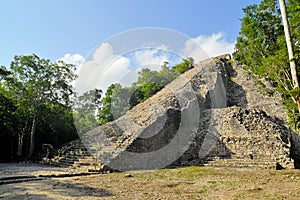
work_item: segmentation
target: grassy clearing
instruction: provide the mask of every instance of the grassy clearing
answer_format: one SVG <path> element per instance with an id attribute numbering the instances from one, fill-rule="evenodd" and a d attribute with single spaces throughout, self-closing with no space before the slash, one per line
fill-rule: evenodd
<path id="1" fill-rule="evenodd" d="M 0 189 L 0 198 L 17 200 L 26 199 L 40 200 L 43 199 L 60 199 L 64 200 L 69 199 L 91 200 L 96 199 L 160 199 L 181 199 L 228 199 L 232 200 L 257 199 L 277 200 L 286 199 L 292 200 L 300 199 L 300 170 L 284 170 L 280 171 L 264 170 L 234 169 L 200 167 L 192 166 L 182 168 L 147 171 L 135 171 L 88 176 L 46 179 L 42 181 L 28 182 L 17 184 L 2 185 Z"/>
<path id="2" fill-rule="evenodd" d="M 85 184 L 91 187 L 101 188 L 110 191 L 112 195 L 104 198 L 109 199 L 172 199 L 176 198 L 187 199 L 300 199 L 300 170 L 288 170 L 276 171 L 224 169 L 218 169 L 192 166 L 190 167 L 171 169 L 165 169 L 150 171 L 135 171 L 102 175 L 97 176 L 83 177 L 75 181 L 81 184 Z M 132 175 L 132 177 L 127 177 L 126 173 Z"/>

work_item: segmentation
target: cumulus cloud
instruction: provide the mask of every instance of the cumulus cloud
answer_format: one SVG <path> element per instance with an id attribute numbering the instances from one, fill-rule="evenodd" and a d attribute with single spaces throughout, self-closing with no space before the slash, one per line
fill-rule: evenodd
<path id="1" fill-rule="evenodd" d="M 119 55 L 113 51 L 115 47 L 108 43 L 104 43 L 96 49 L 91 57 L 82 64 L 78 73 L 79 77 L 75 84 L 76 91 L 80 93 L 96 88 L 101 88 L 104 92 L 110 84 L 115 83 L 120 83 L 124 86 L 129 86 L 137 77 L 137 72 L 140 71 L 141 67 L 146 67 L 155 70 L 159 70 L 162 64 L 167 60 L 171 65 L 179 63 L 181 60 L 180 56 L 189 57 L 193 57 L 196 62 L 207 58 L 216 56 L 227 53 L 232 53 L 234 48 L 234 43 L 228 42 L 225 37 L 223 32 L 207 35 L 201 35 L 195 38 L 189 39 L 184 43 L 181 52 L 174 52 L 180 55 L 175 55 L 168 51 L 168 46 L 165 44 L 161 44 L 156 47 L 140 49 L 136 49 L 125 55 Z M 83 57 L 78 54 L 73 55 L 67 54 L 61 59 L 66 62 L 79 65 L 84 60 Z"/>
<path id="2" fill-rule="evenodd" d="M 129 67 L 130 61 L 129 59 L 122 56 L 118 56 L 113 60 L 112 61 L 102 73 L 99 77 L 97 83 L 98 81 L 99 85 L 102 89 L 102 90 L 106 90 L 112 83 L 121 83 L 122 86 L 127 85 L 131 83 L 129 79 L 128 81 L 128 73 L 130 73 L 130 71 Z M 126 84 L 123 82 L 127 82 L 126 83 L 129 81 L 129 82 L 128 84 Z"/>
<path id="3" fill-rule="evenodd" d="M 66 63 L 70 64 L 74 64 L 76 66 L 80 66 L 85 60 L 83 56 L 77 53 L 75 54 L 66 53 L 68 54 L 66 54 L 61 58 L 57 60 L 61 60 L 65 62 Z"/>
<path id="4" fill-rule="evenodd" d="M 76 91 L 80 94 L 87 91 L 95 88 L 99 88 L 105 91 L 110 84 L 117 82 L 129 71 L 129 67 L 130 59 L 114 54 L 113 49 L 111 45 L 107 43 L 103 43 L 102 45 L 95 50 L 93 54 L 91 59 L 87 60 L 81 67 L 78 73 L 78 78 L 75 84 Z"/>
<path id="5" fill-rule="evenodd" d="M 214 33 L 211 35 L 201 35 L 195 38 L 193 38 L 189 40 L 185 43 L 185 47 L 183 51 L 183 55 L 185 55 L 189 57 L 193 57 L 195 60 L 197 62 L 204 59 L 206 57 L 213 57 L 228 53 L 230 54 L 233 52 L 235 44 L 232 42 L 227 41 L 223 32 L 218 32 L 220 33 Z"/>
<path id="6" fill-rule="evenodd" d="M 165 61 L 169 61 L 168 55 L 165 53 L 160 53 L 160 49 L 146 49 L 144 50 L 140 50 L 135 52 L 133 58 L 136 63 L 138 67 L 148 66 L 152 68 L 154 67 L 153 71 L 154 70 L 159 70 L 162 65 Z"/>

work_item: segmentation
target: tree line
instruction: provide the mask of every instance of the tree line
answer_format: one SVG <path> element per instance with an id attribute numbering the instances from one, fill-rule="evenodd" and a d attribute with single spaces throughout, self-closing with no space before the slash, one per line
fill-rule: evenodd
<path id="1" fill-rule="evenodd" d="M 83 134 L 96 126 L 104 124 L 113 120 L 119 117 L 134 106 L 150 97 L 171 81 L 190 67 L 193 61 L 191 58 L 183 59 L 183 62 L 173 67 L 169 67 L 167 61 L 162 65 L 160 71 L 153 71 L 149 69 L 142 69 L 139 73 L 138 80 L 129 87 L 122 87 L 119 83 L 115 83 L 109 86 L 105 94 L 99 89 L 92 89 L 77 98 L 71 83 L 77 78 L 74 65 L 64 63 L 63 61 L 57 61 L 53 62 L 48 59 L 39 58 L 36 54 L 27 56 L 15 56 L 9 67 L 0 66 L 0 161 L 16 161 L 38 159 L 42 156 L 45 150 L 43 144 L 47 144 L 47 148 L 51 147 L 56 148 L 74 139 L 78 138 L 78 132 Z M 74 126 L 74 118 L 78 126 Z"/>

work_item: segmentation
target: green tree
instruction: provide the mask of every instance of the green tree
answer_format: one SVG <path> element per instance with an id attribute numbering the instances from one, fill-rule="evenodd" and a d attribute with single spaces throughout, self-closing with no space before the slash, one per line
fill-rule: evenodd
<path id="1" fill-rule="evenodd" d="M 61 104 L 49 104 L 41 106 L 39 110 L 39 115 L 40 117 L 37 123 L 37 130 L 36 132 L 35 143 L 40 145 L 36 149 L 40 151 L 42 147 L 41 144 L 50 144 L 54 147 L 58 147 L 78 137 L 75 126 L 74 127 L 73 113 L 71 107 Z"/>
<path id="2" fill-rule="evenodd" d="M 155 83 L 162 85 L 166 85 L 175 79 L 180 75 L 180 73 L 172 68 L 171 69 L 168 65 L 168 62 L 164 62 L 164 63 L 161 67 L 160 72 L 159 70 L 160 81 Z"/>
<path id="3" fill-rule="evenodd" d="M 0 89 L 0 148 L 1 152 L 6 152 L 6 154 L 1 154 L 0 156 L 0 160 L 4 160 L 6 161 L 10 159 L 14 153 L 12 147 L 16 139 L 16 124 L 17 126 L 16 121 L 17 119 L 15 114 L 16 108 L 14 104 L 10 99 L 5 96 L 5 94 L 1 88 Z"/>
<path id="4" fill-rule="evenodd" d="M 152 96 L 162 89 L 164 86 L 164 85 L 157 83 L 147 83 L 137 88 L 133 93 L 130 98 L 129 103 L 131 108 L 144 101 Z"/>
<path id="5" fill-rule="evenodd" d="M 283 21 L 285 35 L 287 46 L 290 63 L 290 68 L 293 85 L 294 88 L 299 88 L 298 78 L 297 76 L 296 63 L 294 59 L 293 44 L 292 46 L 291 35 L 289 25 L 288 18 L 287 18 L 285 1 L 283 0 L 279 0 L 281 13 Z M 300 102 L 298 102 L 298 105 L 300 111 Z"/>
<path id="6" fill-rule="evenodd" d="M 290 20 L 290 31 L 291 35 L 289 49 L 295 48 L 295 59 L 289 59 L 285 36 L 287 32 L 287 24 L 285 21 L 285 33 L 282 22 L 282 17 L 285 18 L 281 13 L 279 8 L 280 2 L 276 0 L 264 0 L 258 5 L 253 5 L 247 6 L 244 10 L 245 15 L 242 19 L 242 24 L 240 34 L 237 39 L 236 50 L 233 55 L 235 59 L 242 63 L 245 69 L 249 70 L 249 72 L 268 79 L 273 83 L 282 94 L 290 119 L 291 124 L 296 125 L 300 119 L 300 117 L 297 106 L 297 100 L 299 96 L 299 89 L 295 85 L 295 80 L 299 78 L 296 74 L 298 69 L 294 67 L 289 67 L 289 62 L 291 61 L 300 62 L 297 59 L 300 50 L 297 46 L 297 43 L 300 39 L 299 29 L 300 19 L 300 2 L 297 0 L 288 0 L 287 5 L 287 17 L 284 21 Z"/>
<path id="7" fill-rule="evenodd" d="M 77 101 L 75 105 L 75 109 L 77 112 L 84 113 L 96 113 L 97 110 L 100 106 L 101 102 L 102 90 L 100 89 L 94 89 L 84 93 L 77 98 Z"/>
<path id="8" fill-rule="evenodd" d="M 76 123 L 76 127 L 79 134 L 81 134 L 85 133 L 98 125 L 99 125 L 96 116 L 97 112 L 101 105 L 101 102 L 102 90 L 97 89 L 93 89 L 93 90 L 88 91 L 78 97 L 75 105 L 74 114 L 74 119 Z"/>
<path id="9" fill-rule="evenodd" d="M 190 57 L 186 59 L 183 59 L 183 62 L 180 63 L 172 67 L 172 70 L 174 70 L 178 72 L 180 74 L 181 74 L 190 69 L 194 64 L 194 59 Z"/>
<path id="10" fill-rule="evenodd" d="M 297 66 L 299 67 L 300 63 L 300 1 L 298 0 L 289 0 L 287 3 L 287 10 L 288 18 L 290 23 L 289 24 L 291 34 L 291 38 L 293 46 L 293 48 L 295 56 L 295 61 Z"/>
<path id="11" fill-rule="evenodd" d="M 113 117 L 113 119 L 116 119 L 120 117 L 126 113 L 130 108 L 129 104 L 129 100 L 132 94 L 135 87 L 134 86 L 128 87 L 123 87 L 119 84 L 115 84 L 115 86 L 111 97 L 111 101 L 112 105 L 111 110 Z"/>
<path id="12" fill-rule="evenodd" d="M 161 77 L 158 71 L 151 71 L 151 70 L 147 68 L 143 68 L 139 73 L 138 71 L 138 80 L 133 85 L 138 86 L 145 85 L 143 84 L 150 83 L 161 83 Z"/>
<path id="13" fill-rule="evenodd" d="M 112 97 L 114 89 L 116 86 L 116 84 L 113 84 L 109 86 L 105 94 L 105 96 L 102 100 L 102 104 L 100 110 L 99 108 L 98 114 L 99 124 L 101 125 L 111 121 L 115 118 L 113 118 L 112 109 Z"/>
<path id="14" fill-rule="evenodd" d="M 6 154 L 1 155 L 0 159 L 9 160 L 15 158 L 15 151 L 17 151 L 17 155 L 22 155 L 23 137 L 26 130 L 26 125 L 25 120 L 28 116 L 26 112 L 20 112 L 20 109 L 12 99 L 12 91 L 7 90 L 9 84 L 13 84 L 13 80 L 10 76 L 11 72 L 7 70 L 4 66 L 1 66 L 0 71 L 0 142 L 0 146 L 4 150 L 0 152 L 6 152 L 10 149 L 10 155 Z M 19 143 L 17 149 L 15 147 L 15 143 Z"/>
<path id="15" fill-rule="evenodd" d="M 1 66 L 0 69 L 0 82 L 4 80 L 8 80 L 7 79 L 10 74 L 10 72 L 3 66 Z"/>
<path id="16" fill-rule="evenodd" d="M 245 15 L 242 19 L 242 26 L 240 31 L 240 35 L 237 39 L 236 48 L 237 51 L 233 54 L 235 58 L 240 61 L 247 66 L 251 66 L 251 70 L 260 75 L 267 73 L 268 69 L 262 67 L 263 59 L 269 56 L 273 56 L 280 46 L 278 42 L 280 41 L 279 39 L 283 34 L 283 27 L 281 24 L 281 19 L 279 14 L 279 10 L 274 0 L 264 0 L 258 5 L 250 5 L 243 9 Z"/>
<path id="17" fill-rule="evenodd" d="M 10 66 L 10 74 L 9 76 L 13 81 L 7 86 L 9 91 L 11 91 L 11 97 L 15 104 L 21 112 L 27 112 L 30 120 L 30 139 L 29 158 L 33 157 L 34 150 L 36 129 L 39 122 L 42 118 L 45 118 L 45 113 L 41 112 L 43 108 L 49 105 L 63 105 L 70 108 L 71 102 L 69 96 L 72 95 L 72 86 L 69 84 L 75 79 L 74 66 L 61 61 L 53 62 L 47 59 L 42 59 L 35 55 L 30 56 L 15 56 Z"/>
<path id="18" fill-rule="evenodd" d="M 12 101 L 12 100 L 7 97 L 7 92 L 4 90 L 3 85 L 4 83 L 2 82 L 8 78 L 6 77 L 10 74 L 3 65 L 0 68 L 0 133 L 1 135 L 6 134 L 10 132 L 12 132 L 11 129 L 13 127 L 13 123 L 15 120 L 14 113 L 16 109 L 16 107 Z"/>

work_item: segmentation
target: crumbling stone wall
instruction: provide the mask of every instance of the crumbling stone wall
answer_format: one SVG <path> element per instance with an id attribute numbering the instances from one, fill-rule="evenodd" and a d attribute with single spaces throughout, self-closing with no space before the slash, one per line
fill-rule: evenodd
<path id="1" fill-rule="evenodd" d="M 274 163 L 283 168 L 292 168 L 300 163 L 300 140 L 298 135 L 287 128 L 285 124 L 287 117 L 279 94 L 274 91 L 273 95 L 268 95 L 263 91 L 258 91 L 256 81 L 241 68 L 230 61 L 230 56 L 226 55 L 215 58 L 208 59 L 199 63 L 165 87 L 155 95 L 137 106 L 115 121 L 96 128 L 87 133 L 81 138 L 83 143 L 99 162 L 108 168 L 120 170 L 143 169 L 152 169 L 170 166 L 195 165 L 202 165 L 216 158 L 221 158 L 245 160 L 265 160 Z"/>
<path id="2" fill-rule="evenodd" d="M 291 132 L 282 122 L 267 115 L 264 111 L 256 109 L 231 108 L 226 110 L 226 117 L 223 122 L 222 133 L 221 139 L 231 151 L 233 157 L 240 158 L 249 158 L 255 160 L 265 160 L 276 161 L 281 166 L 285 168 L 294 168 L 294 162 L 290 155 L 291 151 Z"/>
<path id="3" fill-rule="evenodd" d="M 227 103 L 226 107 L 222 108 L 212 108 L 208 106 L 204 106 L 205 110 L 201 114 L 201 120 L 195 142 L 183 156 L 174 163 L 176 165 L 204 164 L 216 158 L 239 159 L 239 162 L 253 160 L 253 164 L 257 161 L 267 161 L 264 163 L 275 163 L 277 168 L 291 168 L 298 167 L 299 149 L 299 136 L 291 131 L 285 124 L 287 117 L 279 94 L 276 91 L 271 97 L 262 91 L 258 91 L 255 81 L 247 73 L 237 66 L 231 64 L 225 57 L 217 58 L 217 64 L 222 76 L 226 91 Z M 209 127 L 215 127 L 215 130 L 210 130 Z"/>

